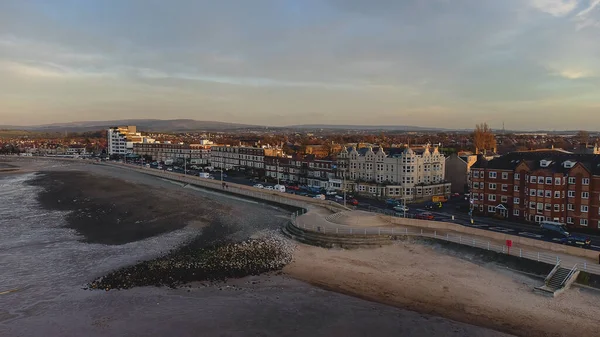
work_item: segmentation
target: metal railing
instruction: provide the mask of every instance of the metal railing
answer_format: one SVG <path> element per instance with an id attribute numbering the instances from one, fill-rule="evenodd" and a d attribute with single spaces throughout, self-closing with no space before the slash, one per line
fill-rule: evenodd
<path id="1" fill-rule="evenodd" d="M 560 285 L 562 287 L 570 278 L 576 271 L 577 269 L 577 264 L 575 264 L 567 275 L 563 280 Z"/>
<path id="2" fill-rule="evenodd" d="M 504 245 L 499 244 L 489 241 L 477 239 L 466 235 L 447 234 L 437 233 L 439 231 L 422 228 L 396 227 L 362 227 L 360 228 L 342 225 L 332 225 L 332 223 L 314 224 L 307 224 L 299 219 L 299 214 L 292 214 L 291 219 L 291 223 L 298 228 L 323 233 L 347 235 L 377 235 L 400 236 L 411 236 L 429 238 L 451 242 L 505 254 L 534 261 L 555 265 L 560 264 L 566 268 L 577 267 L 577 263 L 562 260 L 560 256 L 526 250 L 521 248 L 514 248 L 510 250 Z M 600 275 L 600 265 L 583 262 L 578 262 L 583 267 L 579 269 L 593 274 Z"/>

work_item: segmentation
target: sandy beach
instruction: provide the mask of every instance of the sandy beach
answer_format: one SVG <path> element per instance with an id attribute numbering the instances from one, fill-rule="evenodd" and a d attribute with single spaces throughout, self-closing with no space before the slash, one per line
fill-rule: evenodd
<path id="1" fill-rule="evenodd" d="M 330 250 L 304 245 L 296 245 L 292 262 L 280 273 L 252 276 L 217 284 L 193 282 L 177 289 L 145 287 L 109 292 L 83 290 L 87 282 L 122 267 L 160 256 L 190 238 L 197 238 L 207 245 L 226 239 L 231 242 L 245 239 L 263 230 L 276 230 L 289 220 L 289 212 L 272 206 L 188 187 L 126 170 L 98 165 L 38 161 L 30 165 L 23 159 L 16 165 L 42 172 L 27 183 L 39 190 L 39 206 L 50 212 L 64 212 L 64 226 L 69 230 L 55 243 L 18 244 L 2 251 L 14 272 L 9 286 L 20 290 L 0 297 L 0 331 L 3 327 L 9 336 L 91 336 L 136 335 L 163 336 L 175 332 L 180 336 L 196 336 L 199 330 L 207 336 L 391 336 L 569 336 L 594 335 L 598 314 L 598 293 L 574 288 L 554 300 L 533 294 L 531 289 L 543 281 L 477 261 L 474 257 L 451 254 L 440 247 L 412 242 L 371 250 Z"/>

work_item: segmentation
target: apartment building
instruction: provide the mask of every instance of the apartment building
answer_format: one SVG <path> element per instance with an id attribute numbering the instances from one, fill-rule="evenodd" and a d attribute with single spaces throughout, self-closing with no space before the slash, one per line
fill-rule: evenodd
<path id="1" fill-rule="evenodd" d="M 341 190 L 341 180 L 336 178 L 336 171 L 335 162 L 330 158 L 319 159 L 314 155 L 305 155 L 307 156 L 284 157 L 265 156 L 265 174 L 267 177 L 278 178 L 283 181 L 287 181 L 318 188 L 333 190 Z"/>
<path id="2" fill-rule="evenodd" d="M 221 146 L 211 146 L 211 165 L 217 169 L 222 168 L 228 170 L 232 169 L 253 172 L 257 174 L 264 173 L 265 165 L 264 160 L 265 156 L 283 157 L 283 151 L 281 148 L 264 146 Z"/>
<path id="3" fill-rule="evenodd" d="M 490 160 L 480 159 L 471 167 L 471 197 L 476 211 L 489 215 L 496 215 L 501 217 L 532 222 L 540 222 L 545 220 L 562 222 L 571 227 L 600 228 L 600 155 L 566 153 L 558 151 L 515 152 Z"/>
<path id="4" fill-rule="evenodd" d="M 338 177 L 347 179 L 346 189 L 360 193 L 383 197 L 413 200 L 427 199 L 435 195 L 450 195 L 451 184 L 445 180 L 445 158 L 439 151 L 437 147 L 432 148 L 428 146 L 415 150 L 411 148 L 391 148 L 386 150 L 381 147 L 375 148 L 369 147 L 356 150 L 356 146 L 350 149 L 344 148 L 337 158 Z"/>
<path id="5" fill-rule="evenodd" d="M 107 129 L 107 153 L 110 155 L 124 155 L 133 153 L 133 144 L 146 142 L 147 143 L 155 142 L 154 140 L 143 136 L 137 130 L 136 126 L 120 126 Z"/>
<path id="6" fill-rule="evenodd" d="M 190 144 L 152 143 L 133 143 L 133 153 L 142 157 L 149 158 L 154 161 L 163 161 L 167 160 L 182 161 L 185 159 L 192 164 L 197 164 L 208 165 L 210 162 L 210 147 L 205 145 L 197 144 Z"/>

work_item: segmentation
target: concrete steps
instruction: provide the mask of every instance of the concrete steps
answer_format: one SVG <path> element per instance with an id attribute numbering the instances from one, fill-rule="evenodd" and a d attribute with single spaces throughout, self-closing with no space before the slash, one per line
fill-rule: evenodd
<path id="1" fill-rule="evenodd" d="M 545 296 L 554 297 L 558 296 L 559 294 L 568 289 L 573 282 L 577 279 L 579 272 L 574 266 L 573 270 L 561 267 L 560 265 L 557 265 L 551 272 L 546 279 L 544 285 L 535 288 L 534 292 L 541 294 Z"/>
<path id="2" fill-rule="evenodd" d="M 330 222 L 338 224 L 343 224 L 338 220 L 340 219 L 346 215 L 346 213 L 347 212 L 344 211 L 340 212 L 334 213 L 325 217 L 325 220 Z"/>
<path id="3" fill-rule="evenodd" d="M 282 229 L 282 233 L 286 236 L 301 243 L 328 248 L 375 248 L 393 244 L 394 237 L 387 235 L 350 235 L 327 233 L 321 233 L 296 227 L 290 222 Z"/>

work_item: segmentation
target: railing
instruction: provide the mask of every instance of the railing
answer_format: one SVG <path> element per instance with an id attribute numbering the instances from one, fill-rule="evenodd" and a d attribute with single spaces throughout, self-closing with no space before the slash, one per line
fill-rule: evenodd
<path id="1" fill-rule="evenodd" d="M 573 267 L 561 283 L 561 287 L 569 280 L 576 271 L 577 269 L 577 265 L 576 263 Z"/>
<path id="2" fill-rule="evenodd" d="M 490 241 L 486 241 L 463 235 L 449 234 L 439 234 L 435 230 L 411 228 L 406 227 L 402 228 L 398 227 L 362 227 L 360 228 L 342 225 L 333 225 L 324 221 L 324 224 L 307 224 L 298 217 L 298 214 L 292 214 L 291 223 L 295 226 L 302 229 L 323 233 L 347 235 L 378 235 L 401 236 L 411 236 L 429 238 L 451 242 L 505 254 L 534 261 L 550 264 L 555 266 L 559 264 L 568 268 L 572 266 L 573 262 L 563 261 L 560 256 L 548 254 L 516 248 L 509 251 L 505 245 L 501 245 Z M 581 270 L 594 274 L 600 275 L 600 265 L 584 263 L 583 261 Z M 577 266 L 576 262 L 573 267 Z"/>
<path id="3" fill-rule="evenodd" d="M 556 265 L 555 266 L 552 270 L 547 276 L 545 279 L 544 283 L 547 285 L 550 280 L 554 275 L 560 267 L 560 261 L 557 261 Z"/>

